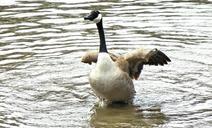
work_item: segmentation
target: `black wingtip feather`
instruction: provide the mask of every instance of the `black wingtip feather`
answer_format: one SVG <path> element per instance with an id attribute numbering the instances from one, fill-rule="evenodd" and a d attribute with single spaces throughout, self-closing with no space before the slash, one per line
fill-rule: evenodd
<path id="1" fill-rule="evenodd" d="M 155 66 L 160 65 L 164 66 L 162 65 L 167 64 L 169 63 L 167 62 L 171 62 L 170 58 L 165 55 L 164 53 L 157 49 L 153 49 L 151 52 L 151 58 L 150 56 L 148 64 L 151 65 L 157 65 Z"/>
<path id="2" fill-rule="evenodd" d="M 158 53 L 162 56 L 169 62 L 171 62 L 170 58 L 162 52 L 158 50 Z"/>

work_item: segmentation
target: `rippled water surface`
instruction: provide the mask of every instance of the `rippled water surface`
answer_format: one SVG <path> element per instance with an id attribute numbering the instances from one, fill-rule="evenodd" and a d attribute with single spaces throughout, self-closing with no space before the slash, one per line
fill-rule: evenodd
<path id="1" fill-rule="evenodd" d="M 186 127 L 208 128 L 212 127 L 212 1 L 204 0 L 112 0 L 10 0 L 0 0 L 0 127 L 106 127 L 110 128 L 115 127 Z M 96 28 L 94 24 L 83 21 L 83 17 L 93 9 L 98 9 L 103 13 L 106 38 L 109 50 L 117 54 L 121 54 L 140 47 L 149 48 L 157 48 L 163 51 L 171 58 L 172 62 L 168 65 L 163 67 L 145 66 L 141 76 L 138 81 L 134 81 L 136 90 L 137 91 L 133 106 L 103 108 L 95 107 L 97 100 L 92 91 L 88 82 L 88 75 L 93 66 L 87 65 L 80 62 L 81 56 L 88 50 L 98 49 L 99 41 Z"/>

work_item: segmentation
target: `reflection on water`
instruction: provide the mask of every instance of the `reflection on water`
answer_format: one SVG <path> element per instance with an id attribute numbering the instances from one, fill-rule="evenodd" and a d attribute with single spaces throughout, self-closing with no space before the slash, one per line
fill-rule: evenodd
<path id="1" fill-rule="evenodd" d="M 184 1 L 168 0 L 111 0 L 107 1 L 103 0 L 77 0 L 79 1 L 57 0 L 1 0 L 0 3 L 0 114 L 0 127 L 132 127 L 202 127 L 207 128 L 211 127 L 212 115 L 212 78 L 212 63 L 211 59 L 212 43 L 212 1 L 208 0 L 188 0 Z M 171 58 L 172 62 L 168 65 L 163 67 L 145 66 L 140 78 L 138 81 L 134 81 L 137 93 L 136 94 L 133 107 L 122 107 L 98 108 L 92 106 L 97 102 L 88 82 L 88 74 L 93 66 L 80 63 L 81 56 L 88 50 L 93 50 L 98 48 L 98 34 L 95 25 L 83 21 L 83 16 L 93 9 L 100 9 L 103 13 L 106 38 L 109 50 L 117 54 L 121 54 L 140 47 L 151 48 L 157 48 L 163 51 Z"/>
<path id="2" fill-rule="evenodd" d="M 138 107 L 132 106 L 114 106 L 106 108 L 102 108 L 94 107 L 93 109 L 94 113 L 91 116 L 90 122 L 90 126 L 93 127 L 97 128 L 102 127 L 108 128 L 115 127 L 152 127 L 164 124 L 166 120 L 166 118 L 164 114 L 162 113 L 160 108 L 154 108 L 142 109 L 137 106 Z"/>

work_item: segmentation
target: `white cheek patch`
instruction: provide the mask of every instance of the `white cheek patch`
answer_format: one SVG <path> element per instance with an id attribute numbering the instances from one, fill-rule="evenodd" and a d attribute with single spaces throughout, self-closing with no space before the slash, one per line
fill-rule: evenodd
<path id="1" fill-rule="evenodd" d="M 101 21 L 102 17 L 102 15 L 100 14 L 98 14 L 98 17 L 97 17 L 93 20 L 95 23 L 99 23 Z"/>

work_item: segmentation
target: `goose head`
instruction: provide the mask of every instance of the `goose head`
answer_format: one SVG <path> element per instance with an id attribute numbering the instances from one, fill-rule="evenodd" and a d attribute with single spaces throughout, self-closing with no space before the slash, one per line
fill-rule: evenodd
<path id="1" fill-rule="evenodd" d="M 102 16 L 100 12 L 98 11 L 91 11 L 88 15 L 84 17 L 84 21 L 85 20 L 93 21 L 94 23 L 98 23 L 102 20 Z"/>

